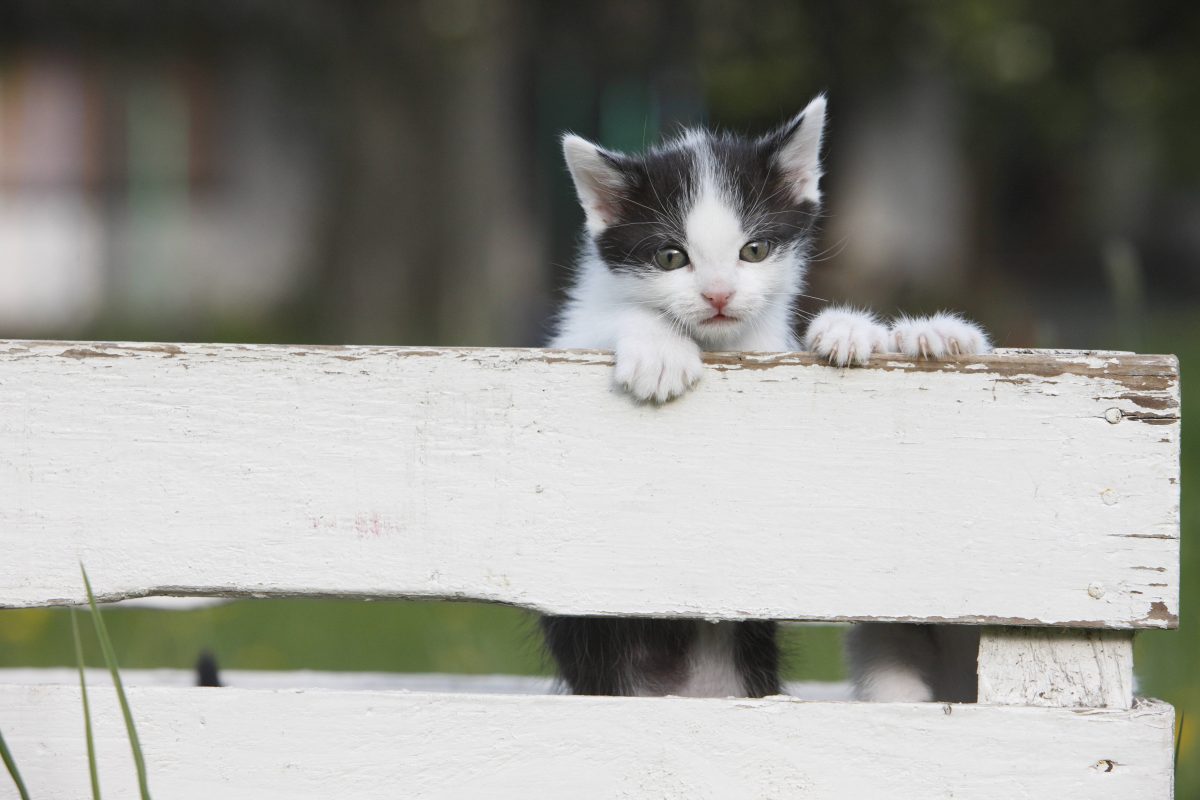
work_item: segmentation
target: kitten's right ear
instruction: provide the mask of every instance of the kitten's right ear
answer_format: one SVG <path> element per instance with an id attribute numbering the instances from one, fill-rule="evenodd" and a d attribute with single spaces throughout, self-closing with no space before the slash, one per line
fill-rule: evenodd
<path id="1" fill-rule="evenodd" d="M 626 178 L 618 166 L 617 157 L 583 138 L 572 134 L 568 134 L 563 137 L 564 156 L 572 177 L 582 206 L 585 212 L 587 228 L 592 235 L 598 234 L 617 220 L 621 193 L 627 189 Z"/>

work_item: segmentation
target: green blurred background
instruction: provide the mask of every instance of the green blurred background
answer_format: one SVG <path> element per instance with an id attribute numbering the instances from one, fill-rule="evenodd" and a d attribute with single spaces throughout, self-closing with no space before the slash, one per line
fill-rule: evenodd
<path id="1" fill-rule="evenodd" d="M 1080 347 L 1178 353 L 1190 417 L 1200 415 L 1187 389 L 1200 361 L 1200 3 L 1119 1 L 797 2 L 568 2 L 501 0 L 364 1 L 8 0 L 0 5 L 0 337 L 328 343 L 537 345 L 559 296 L 582 221 L 558 154 L 557 135 L 566 128 L 630 150 L 696 122 L 752 133 L 780 123 L 822 89 L 830 95 L 825 224 L 810 291 L 818 297 L 868 304 L 885 313 L 955 307 L 984 322 L 1002 346 Z M 127 667 L 188 667 L 201 647 L 212 648 L 226 668 L 546 673 L 533 622 L 524 612 L 481 604 L 245 601 L 178 613 L 122 607 L 107 615 L 118 652 Z M 1182 626 L 1138 636 L 1138 674 L 1143 693 L 1164 697 L 1189 715 L 1180 746 L 1179 797 L 1200 795 L 1200 565 L 1194 543 L 1200 531 L 1200 449 L 1192 438 L 1184 441 Z M 68 621 L 59 610 L 0 611 L 0 666 L 72 664 Z M 789 629 L 790 677 L 832 679 L 842 675 L 839 628 Z"/>

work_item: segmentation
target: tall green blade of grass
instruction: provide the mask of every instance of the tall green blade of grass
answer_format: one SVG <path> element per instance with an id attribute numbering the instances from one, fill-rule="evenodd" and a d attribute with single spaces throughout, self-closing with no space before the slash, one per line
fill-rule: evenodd
<path id="1" fill-rule="evenodd" d="M 1181 710 L 1179 716 L 1174 745 L 1174 763 L 1177 767 L 1179 760 L 1179 756 L 1184 730 L 1185 718 L 1185 712 Z"/>
<path id="2" fill-rule="evenodd" d="M 0 734 L 0 759 L 2 759 L 19 793 L 21 800 L 31 800 L 14 761 L 3 738 L 2 734 Z"/>
<path id="3" fill-rule="evenodd" d="M 97 634 L 106 663 L 111 674 L 123 715 L 136 767 L 141 800 L 150 800 L 144 758 L 130 709 L 120 677 L 115 654 L 92 590 L 85 568 L 81 562 L 81 572 Z"/>
<path id="4" fill-rule="evenodd" d="M 92 728 L 89 703 L 86 685 L 83 654 L 76 610 L 72 606 L 70 613 L 80 684 L 85 727 L 85 733 L 88 755 L 88 760 L 93 799 L 101 800 L 93 733 Z"/>

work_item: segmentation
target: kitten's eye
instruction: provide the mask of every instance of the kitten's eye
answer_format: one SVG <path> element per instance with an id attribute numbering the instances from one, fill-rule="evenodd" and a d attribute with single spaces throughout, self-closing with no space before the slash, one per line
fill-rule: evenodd
<path id="1" fill-rule="evenodd" d="M 674 270 L 686 266 L 689 262 L 687 254 L 683 251 L 676 248 L 669 247 L 658 250 L 655 254 L 653 259 L 656 265 L 665 270 Z"/>
<path id="2" fill-rule="evenodd" d="M 765 259 L 771 250 L 770 242 L 763 240 L 755 240 L 744 245 L 739 254 L 740 259 L 745 262 L 759 262 Z"/>

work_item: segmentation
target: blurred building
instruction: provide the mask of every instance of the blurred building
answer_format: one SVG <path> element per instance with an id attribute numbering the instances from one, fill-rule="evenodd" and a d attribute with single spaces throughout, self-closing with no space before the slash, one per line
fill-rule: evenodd
<path id="1" fill-rule="evenodd" d="M 81 330 L 105 314 L 134 316 L 148 320 L 197 319 L 216 313 L 249 314 L 281 303 L 301 278 L 307 236 L 319 210 L 316 160 L 310 135 L 288 129 L 269 75 L 249 64 L 238 65 L 235 79 L 218 84 L 211 71 L 186 62 L 116 68 L 99 57 L 31 47 L 10 57 L 0 78 L 0 321 L 29 330 Z"/>
<path id="2" fill-rule="evenodd" d="M 0 335 L 468 344 L 538 344 L 574 254 L 580 217 L 557 149 L 565 128 L 631 150 L 689 123 L 757 132 L 780 122 L 822 89 L 831 99 L 824 241 L 813 271 L 813 297 L 869 303 L 886 313 L 954 305 L 984 319 L 1005 344 L 1135 345 L 1147 308 L 1195 301 L 1200 288 L 1200 158 L 1188 135 L 1200 107 L 1200 14 L 1189 4 L 962 2 L 951 4 L 790 2 L 477 0 L 121 2 L 88 3 L 13 0 L 0 6 Z"/>

